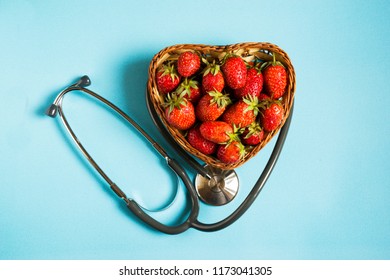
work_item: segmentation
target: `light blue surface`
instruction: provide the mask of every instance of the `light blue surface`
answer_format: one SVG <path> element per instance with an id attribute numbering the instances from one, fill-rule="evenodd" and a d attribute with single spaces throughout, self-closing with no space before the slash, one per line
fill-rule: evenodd
<path id="1" fill-rule="evenodd" d="M 0 259 L 390 259 L 390 178 L 389 174 L 390 96 L 388 81 L 390 62 L 388 51 L 390 43 L 389 19 L 390 5 L 388 1 L 125 1 L 42 1 L 0 0 L 0 97 Z M 168 236 L 149 229 L 136 220 L 107 189 L 104 183 L 88 166 L 65 135 L 59 121 L 45 117 L 44 111 L 58 92 L 84 73 L 92 78 L 92 88 L 127 112 L 166 147 L 146 110 L 144 96 L 148 65 L 154 54 L 166 46 L 183 43 L 228 44 L 248 41 L 271 42 L 277 44 L 288 53 L 295 67 L 297 78 L 296 103 L 293 121 L 284 150 L 273 173 L 261 195 L 248 212 L 230 228 L 214 233 L 204 233 L 192 229 L 178 236 Z M 158 206 L 171 196 L 175 180 L 166 171 L 164 164 L 134 131 L 124 127 L 103 110 L 79 96 L 75 95 L 66 99 L 66 109 L 80 136 L 112 178 L 127 191 L 150 207 Z M 269 146 L 237 171 L 241 182 L 241 189 L 236 200 L 224 207 L 201 206 L 200 221 L 212 222 L 224 217 L 238 205 L 256 180 L 273 147 Z M 155 216 L 165 222 L 173 222 L 178 216 L 174 211 L 181 210 L 184 194 L 180 189 L 176 206 Z"/>

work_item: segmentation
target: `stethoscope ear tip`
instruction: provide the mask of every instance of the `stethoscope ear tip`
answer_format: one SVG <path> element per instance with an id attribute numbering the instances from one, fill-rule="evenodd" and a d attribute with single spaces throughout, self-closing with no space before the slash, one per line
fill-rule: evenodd
<path id="1" fill-rule="evenodd" d="M 89 86 L 90 84 L 91 86 L 91 81 L 89 77 L 87 75 L 83 75 L 85 76 L 82 76 L 76 84 L 76 86 L 85 87 Z"/>
<path id="2" fill-rule="evenodd" d="M 51 104 L 49 108 L 46 111 L 46 115 L 48 115 L 50 117 L 55 118 L 57 114 L 58 110 L 58 106 L 55 104 Z"/>

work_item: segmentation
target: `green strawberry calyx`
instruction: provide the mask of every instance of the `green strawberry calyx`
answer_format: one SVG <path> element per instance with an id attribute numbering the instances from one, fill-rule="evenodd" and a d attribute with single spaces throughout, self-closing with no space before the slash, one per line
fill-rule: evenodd
<path id="1" fill-rule="evenodd" d="M 176 107 L 176 109 L 180 109 L 182 106 L 186 106 L 188 101 L 185 97 L 184 99 L 185 93 L 178 94 L 177 92 L 171 92 L 173 93 L 169 93 L 166 95 L 165 102 L 161 105 L 165 108 L 169 107 L 169 115 Z"/>
<path id="2" fill-rule="evenodd" d="M 261 73 L 263 69 L 262 70 L 262 66 L 264 63 L 257 62 L 251 67 L 253 68 L 259 73 Z"/>
<path id="3" fill-rule="evenodd" d="M 185 96 L 187 93 L 190 98 L 191 96 L 191 89 L 196 89 L 200 88 L 198 86 L 199 83 L 195 80 L 186 78 L 184 80 L 179 86 L 176 91 L 177 91 L 177 94 L 180 95 Z"/>
<path id="4" fill-rule="evenodd" d="M 239 154 L 240 152 L 240 157 L 239 159 L 241 160 L 246 156 L 247 152 L 247 150 L 245 146 L 240 142 L 238 142 L 239 144 L 238 143 L 240 151 Z"/>
<path id="5" fill-rule="evenodd" d="M 170 75 L 172 81 L 179 78 L 178 74 L 173 64 L 171 63 L 167 63 L 169 64 L 163 64 L 161 70 L 159 71 L 162 71 L 162 75 L 160 76 Z"/>
<path id="6" fill-rule="evenodd" d="M 210 73 L 214 76 L 218 74 L 219 71 L 220 73 L 220 66 L 218 63 L 217 65 L 214 59 L 212 63 L 209 63 L 206 59 L 202 58 L 203 62 L 207 63 L 206 64 L 206 66 L 203 71 L 203 76 L 205 76 Z"/>
<path id="7" fill-rule="evenodd" d="M 279 104 L 277 105 L 282 106 L 282 104 L 281 100 L 273 99 L 270 97 L 268 97 L 264 99 L 259 102 L 259 107 L 263 109 L 269 108 L 272 104 Z"/>
<path id="8" fill-rule="evenodd" d="M 275 53 L 272 53 L 272 61 L 265 62 L 261 64 L 260 69 L 262 71 L 268 67 L 271 66 L 282 66 L 284 69 L 285 67 L 281 62 L 276 60 L 276 56 Z"/>
<path id="9" fill-rule="evenodd" d="M 246 112 L 252 110 L 255 116 L 257 116 L 260 109 L 261 108 L 263 107 L 263 103 L 261 101 L 259 104 L 259 101 L 257 97 L 250 94 L 248 94 L 242 99 L 244 103 L 248 105 L 246 109 L 243 111 Z"/>
<path id="10" fill-rule="evenodd" d="M 224 56 L 221 61 L 221 65 L 224 65 L 229 58 L 231 58 L 238 57 L 242 59 L 242 57 L 238 55 L 233 53 L 227 52 Z M 243 60 L 244 62 L 245 64 L 245 60 Z"/>
<path id="11" fill-rule="evenodd" d="M 216 91 L 211 91 L 206 94 L 208 94 L 213 98 L 210 100 L 210 104 L 217 104 L 218 107 L 221 108 L 225 107 L 230 104 L 232 103 L 232 101 L 229 96 L 230 95 L 214 90 Z"/>
<path id="12" fill-rule="evenodd" d="M 242 160 L 246 155 L 247 154 L 247 150 L 245 146 L 242 144 L 240 140 L 232 140 L 234 141 L 230 141 L 227 143 L 225 145 L 226 148 L 231 145 L 236 145 L 239 149 L 239 159 L 237 160 Z"/>
<path id="13" fill-rule="evenodd" d="M 255 121 L 256 122 L 251 123 L 247 128 L 248 129 L 248 133 L 246 134 L 244 138 L 247 139 L 256 134 L 262 131 L 262 129 L 259 123 Z"/>
<path id="14" fill-rule="evenodd" d="M 261 115 L 264 116 L 263 111 L 264 110 L 270 108 L 272 104 L 277 104 L 279 106 L 283 107 L 281 100 L 271 99 L 273 98 L 269 97 L 260 101 L 259 105 L 262 110 L 260 112 Z"/>
<path id="15" fill-rule="evenodd" d="M 229 140 L 221 144 L 229 145 L 233 142 L 240 142 L 240 135 L 244 132 L 244 128 L 242 128 L 233 124 L 233 132 L 231 133 L 225 133 L 229 136 Z"/>

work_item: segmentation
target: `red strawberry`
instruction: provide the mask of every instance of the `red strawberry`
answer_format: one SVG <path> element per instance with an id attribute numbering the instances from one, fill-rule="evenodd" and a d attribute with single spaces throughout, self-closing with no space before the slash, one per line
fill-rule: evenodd
<path id="1" fill-rule="evenodd" d="M 189 77 L 193 75 L 199 70 L 200 66 L 200 56 L 195 53 L 190 51 L 186 51 L 182 53 L 179 56 L 177 63 L 177 69 L 180 75 L 184 77 Z"/>
<path id="2" fill-rule="evenodd" d="M 229 164 L 234 163 L 235 163 L 244 157 L 246 153 L 245 148 L 241 142 L 237 141 L 233 141 L 229 143 L 224 145 L 220 145 L 218 148 L 217 153 L 217 157 L 221 162 Z"/>
<path id="3" fill-rule="evenodd" d="M 208 64 L 205 69 L 204 72 L 202 79 L 202 85 L 203 89 L 205 92 L 214 91 L 222 92 L 223 88 L 224 88 L 225 84 L 224 78 L 222 73 L 220 70 L 220 66 L 216 64 L 213 62 L 212 64 Z"/>
<path id="4" fill-rule="evenodd" d="M 184 130 L 188 129 L 193 126 L 196 120 L 194 108 L 193 104 L 183 97 L 176 94 L 167 94 L 166 103 L 164 103 L 165 108 L 165 117 L 169 124 L 177 129 Z"/>
<path id="5" fill-rule="evenodd" d="M 264 82 L 265 91 L 274 99 L 278 99 L 283 96 L 285 92 L 287 84 L 287 73 L 285 68 L 280 61 L 276 61 L 275 54 L 273 54 L 273 61 L 262 65 L 263 72 Z"/>
<path id="6" fill-rule="evenodd" d="M 261 121 L 262 126 L 264 130 L 270 132 L 274 130 L 280 125 L 282 120 L 284 116 L 284 110 L 280 103 L 278 102 L 273 102 L 262 112 Z"/>
<path id="7" fill-rule="evenodd" d="M 165 94 L 172 91 L 177 87 L 180 82 L 180 79 L 174 65 L 173 65 L 167 64 L 169 65 L 163 65 L 158 69 L 157 74 L 157 87 L 159 91 L 161 94 Z"/>
<path id="8" fill-rule="evenodd" d="M 202 153 L 206 155 L 209 155 L 215 153 L 217 148 L 217 144 L 207 140 L 202 136 L 199 130 L 199 126 L 197 126 L 190 129 L 187 135 L 187 140 L 192 147 L 193 147 Z"/>
<path id="9" fill-rule="evenodd" d="M 271 98 L 269 96 L 263 93 L 260 93 L 259 98 L 258 96 L 259 102 L 265 101 L 263 100 L 268 100 Z"/>
<path id="10" fill-rule="evenodd" d="M 177 94 L 182 95 L 190 101 L 190 102 L 195 103 L 200 99 L 201 95 L 199 84 L 196 80 L 192 79 L 185 78 L 183 82 L 178 86 L 177 91 L 176 89 Z"/>
<path id="11" fill-rule="evenodd" d="M 249 94 L 255 96 L 259 96 L 261 91 L 262 91 L 263 85 L 263 76 L 259 69 L 254 67 L 249 69 L 248 69 L 247 73 L 245 86 L 234 91 L 234 95 L 239 99 Z"/>
<path id="12" fill-rule="evenodd" d="M 222 116 L 222 120 L 230 124 L 234 125 L 238 127 L 245 127 L 249 125 L 255 121 L 257 115 L 259 110 L 258 108 L 259 106 L 257 97 L 249 95 L 247 97 L 234 103 L 233 105 L 228 108 Z"/>
<path id="13" fill-rule="evenodd" d="M 233 134 L 233 127 L 229 124 L 225 122 L 219 121 L 208 121 L 204 122 L 200 125 L 199 130 L 202 136 L 206 139 L 212 142 L 219 144 L 224 143 L 230 140 L 230 135 Z"/>
<path id="14" fill-rule="evenodd" d="M 227 58 L 222 66 L 222 71 L 224 75 L 227 85 L 233 89 L 237 89 L 242 87 L 245 86 L 247 73 L 247 69 L 244 61 L 241 57 L 237 56 L 231 56 Z"/>
<path id="15" fill-rule="evenodd" d="M 201 122 L 208 121 L 213 121 L 219 118 L 223 114 L 226 109 L 227 105 L 231 103 L 229 96 L 220 92 L 216 91 L 210 91 L 201 97 L 195 109 L 196 116 Z"/>
<path id="16" fill-rule="evenodd" d="M 245 129 L 241 135 L 241 140 L 243 144 L 253 146 L 259 144 L 262 140 L 264 136 L 264 132 L 262 128 L 260 126 L 258 122 L 254 122 L 247 127 Z"/>

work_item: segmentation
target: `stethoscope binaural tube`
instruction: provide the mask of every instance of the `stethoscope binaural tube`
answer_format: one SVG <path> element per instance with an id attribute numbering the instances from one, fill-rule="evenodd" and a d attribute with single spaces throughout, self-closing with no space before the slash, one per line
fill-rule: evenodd
<path id="1" fill-rule="evenodd" d="M 115 105 L 99 95 L 85 87 L 90 85 L 91 82 L 88 76 L 84 76 L 79 79 L 79 81 L 63 90 L 55 99 L 46 112 L 47 115 L 53 118 L 57 116 L 58 113 L 66 129 L 84 156 L 95 169 L 109 185 L 113 192 L 126 203 L 128 209 L 141 220 L 152 227 L 162 232 L 169 234 L 178 234 L 188 229 L 197 218 L 199 211 L 199 202 L 191 181 L 184 169 L 173 159 L 169 157 L 162 147 L 156 142 L 131 118 Z M 127 197 L 125 193 L 119 188 L 99 166 L 81 143 L 72 129 L 64 114 L 62 107 L 62 101 L 66 93 L 77 90 L 84 92 L 97 99 L 112 109 L 122 117 L 136 129 L 140 133 L 145 137 L 158 152 L 166 160 L 167 164 L 183 182 L 190 196 L 191 204 L 190 214 L 186 220 L 179 225 L 169 226 L 163 224 L 159 222 L 146 213 L 133 199 Z"/>

